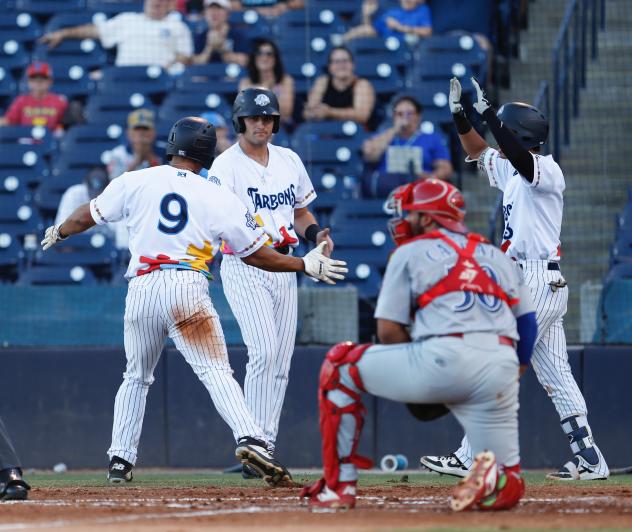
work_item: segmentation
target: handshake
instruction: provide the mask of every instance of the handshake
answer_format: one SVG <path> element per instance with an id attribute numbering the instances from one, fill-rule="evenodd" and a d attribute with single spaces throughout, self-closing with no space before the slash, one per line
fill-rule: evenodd
<path id="1" fill-rule="evenodd" d="M 302 258 L 304 264 L 305 272 L 310 278 L 316 282 L 321 281 L 331 285 L 336 284 L 336 280 L 343 280 L 348 272 L 345 261 L 336 260 L 332 259 L 324 254 L 324 249 L 328 242 L 321 242 L 319 245 Z"/>

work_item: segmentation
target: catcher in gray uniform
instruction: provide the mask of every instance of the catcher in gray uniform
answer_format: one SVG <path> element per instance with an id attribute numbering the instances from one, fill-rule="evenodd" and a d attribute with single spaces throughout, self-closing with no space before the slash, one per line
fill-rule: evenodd
<path id="1" fill-rule="evenodd" d="M 451 500 L 452 510 L 461 511 L 476 507 L 485 510 L 502 510 L 515 506 L 524 494 L 524 482 L 521 476 L 518 435 L 518 401 L 519 375 L 529 362 L 537 330 L 533 302 L 518 267 L 499 250 L 478 235 L 469 233 L 464 223 L 464 201 L 459 190 L 444 181 L 428 179 L 402 186 L 394 191 L 388 201 L 394 215 L 389 228 L 397 246 L 389 261 L 376 308 L 378 336 L 382 345 L 344 343 L 334 346 L 328 353 L 321 369 L 319 391 L 320 423 L 323 445 L 324 478 L 302 491 L 312 507 L 353 508 L 356 496 L 357 468 L 371 467 L 370 461 L 356 453 L 365 412 L 360 396 L 362 392 L 409 404 L 409 408 L 421 419 L 431 419 L 451 410 L 470 439 L 476 457 L 469 473 L 454 490 Z"/>

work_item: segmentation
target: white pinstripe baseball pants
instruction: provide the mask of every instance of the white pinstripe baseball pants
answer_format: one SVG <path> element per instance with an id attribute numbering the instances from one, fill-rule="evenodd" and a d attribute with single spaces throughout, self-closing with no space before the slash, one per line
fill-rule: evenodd
<path id="1" fill-rule="evenodd" d="M 531 360 L 531 364 L 539 381 L 551 399 L 561 420 L 574 416 L 587 416 L 587 409 L 585 401 L 572 373 L 568 359 L 565 334 L 563 327 L 563 317 L 566 313 L 568 300 L 568 286 L 552 291 L 549 282 L 558 280 L 562 277 L 559 270 L 548 270 L 548 261 L 534 260 L 518 261 L 523 270 L 525 281 L 529 288 L 535 304 L 538 327 L 538 335 Z M 460 448 L 454 453 L 468 468 L 471 464 L 472 454 L 468 440 L 464 438 Z"/>
<path id="2" fill-rule="evenodd" d="M 224 255 L 221 266 L 221 274 L 225 295 L 239 324 L 243 339 L 248 350 L 249 359 L 244 384 L 246 402 L 258 426 L 262 427 L 270 450 L 274 449 L 294 349 L 297 326 L 297 279 L 295 273 L 272 273 L 248 265 L 233 255 Z"/>
<path id="3" fill-rule="evenodd" d="M 169 336 L 207 389 L 219 414 L 230 427 L 236 440 L 245 435 L 262 439 L 263 434 L 254 421 L 246 405 L 242 390 L 233 377 L 228 358 L 225 341 L 219 318 L 208 293 L 208 281 L 201 273 L 192 271 L 159 270 L 149 274 L 133 278 L 129 283 L 124 320 L 124 342 L 127 360 L 127 365 L 123 381 L 115 398 L 112 443 L 108 453 L 111 458 L 114 454 L 135 465 L 149 387 L 154 381 L 153 373 L 160 357 L 165 339 Z"/>

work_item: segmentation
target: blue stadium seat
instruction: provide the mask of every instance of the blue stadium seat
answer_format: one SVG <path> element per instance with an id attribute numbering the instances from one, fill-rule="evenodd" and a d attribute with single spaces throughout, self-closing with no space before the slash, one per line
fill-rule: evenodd
<path id="1" fill-rule="evenodd" d="M 301 35 L 304 40 L 306 35 L 317 36 L 329 36 L 332 34 L 341 34 L 346 31 L 346 27 L 343 21 L 332 11 L 328 9 L 320 9 L 317 7 L 309 7 L 305 9 L 295 10 L 289 10 L 276 19 L 274 28 L 274 32 L 278 37 L 290 33 Z"/>
<path id="2" fill-rule="evenodd" d="M 384 209 L 384 200 L 378 199 L 357 199 L 353 201 L 341 202 L 334 212 L 331 220 L 332 226 L 344 226 L 348 220 L 353 220 L 370 221 L 371 224 L 378 224 L 382 222 L 384 229 L 390 216 Z"/>
<path id="3" fill-rule="evenodd" d="M 362 162 L 357 148 L 352 141 L 342 143 L 342 141 L 333 139 L 324 139 L 314 143 L 312 142 L 297 144 L 295 149 L 304 162 L 308 165 L 314 164 L 323 165 L 330 165 L 345 174 L 356 175 L 360 175 L 362 171 Z"/>
<path id="4" fill-rule="evenodd" d="M 266 19 L 253 10 L 246 10 L 242 11 L 231 11 L 229 18 L 230 26 L 247 32 L 252 39 L 259 37 L 265 37 L 270 35 L 272 31 L 270 24 Z"/>
<path id="5" fill-rule="evenodd" d="M 350 18 L 355 12 L 359 11 L 359 6 L 355 3 L 348 0 L 311 0 L 310 5 L 321 10 L 327 9 L 333 11 L 336 15 L 344 20 Z"/>
<path id="6" fill-rule="evenodd" d="M 98 41 L 91 39 L 78 40 L 74 39 L 68 39 L 61 42 L 58 46 L 51 48 L 44 44 L 36 45 L 33 56 L 41 60 L 56 64 L 60 67 L 77 65 L 87 70 L 99 68 L 107 64 L 107 54 Z"/>
<path id="7" fill-rule="evenodd" d="M 370 37 L 366 38 L 355 39 L 346 44 L 356 58 L 368 56 L 377 63 L 387 63 L 391 65 L 396 66 L 403 72 L 411 61 L 411 55 L 409 50 L 396 38 L 384 39 L 380 37 Z"/>
<path id="8" fill-rule="evenodd" d="M 309 60 L 317 64 L 323 65 L 326 64 L 330 48 L 329 41 L 329 33 L 322 35 L 314 35 L 311 31 L 306 34 L 299 30 L 290 30 L 279 35 L 275 40 L 278 47 L 281 52 L 284 64 L 291 57 L 298 57 L 304 61 Z"/>
<path id="9" fill-rule="evenodd" d="M 85 0 L 15 0 L 15 9 L 19 11 L 23 11 L 38 15 L 48 16 L 63 12 L 75 12 L 80 11 L 85 8 Z"/>
<path id="10" fill-rule="evenodd" d="M 491 23 L 495 6 L 493 0 L 478 0 L 474 2 L 464 2 L 461 0 L 430 0 L 429 4 L 432 14 L 432 19 L 433 33 L 439 35 L 456 30 L 460 30 L 475 33 L 480 33 L 490 37 L 492 33 Z M 454 15 L 458 13 L 458 17 Z"/>
<path id="11" fill-rule="evenodd" d="M 46 33 L 52 32 L 63 28 L 76 26 L 93 23 L 100 19 L 104 20 L 107 18 L 104 14 L 98 15 L 89 11 L 83 10 L 79 10 L 76 12 L 63 12 L 53 15 L 49 20 L 45 26 L 44 31 Z"/>
<path id="12" fill-rule="evenodd" d="M 60 143 L 61 149 L 66 149 L 71 145 L 87 143 L 101 143 L 124 142 L 125 136 L 125 131 L 124 127 L 114 123 L 106 122 L 107 123 L 85 124 L 81 124 L 74 126 L 67 131 Z"/>
<path id="13" fill-rule="evenodd" d="M 463 65 L 479 79 L 484 81 L 487 76 L 487 61 L 486 54 L 481 50 L 473 49 L 466 52 L 462 51 L 454 52 L 430 52 L 426 54 L 420 54 L 419 60 L 419 64 L 422 65 L 426 62 L 440 61 L 452 65 L 455 72 L 462 71 L 462 68 L 457 65 Z M 455 73 L 453 74 L 461 78 L 464 76 L 460 76 Z M 467 79 L 469 86 L 469 76 Z"/>
<path id="14" fill-rule="evenodd" d="M 89 232 L 76 235 L 69 239 L 58 243 L 47 251 L 38 250 L 34 255 L 34 265 L 71 266 L 75 265 L 91 267 L 100 266 L 111 266 L 117 264 L 118 253 L 112 241 L 105 235 L 99 232 Z"/>
<path id="15" fill-rule="evenodd" d="M 3 233 L 0 229 L 0 284 L 6 280 L 13 281 L 17 278 L 17 269 L 19 265 L 23 264 L 25 255 L 19 240 L 6 233 Z"/>
<path id="16" fill-rule="evenodd" d="M 2 157 L 0 157 L 0 179 L 4 179 L 8 176 L 14 176 L 28 185 L 37 185 L 49 172 L 47 163 L 31 146 L 18 144 L 13 146 L 12 150 L 3 150 Z"/>
<path id="17" fill-rule="evenodd" d="M 421 40 L 418 46 L 419 52 L 424 55 L 431 53 L 439 52 L 468 53 L 474 50 L 478 52 L 485 53 L 476 40 L 470 33 L 462 31 L 459 31 L 448 34 L 435 34 L 425 39 Z"/>
<path id="18" fill-rule="evenodd" d="M 351 143 L 355 146 L 360 146 L 369 135 L 362 126 L 352 121 L 341 121 L 325 120 L 323 121 L 315 121 L 305 122 L 297 127 L 293 134 L 296 144 L 307 142 L 314 142 L 319 140 L 332 139 L 339 140 L 347 144 Z"/>
<path id="19" fill-rule="evenodd" d="M 0 223 L 12 223 L 29 220 L 35 213 L 30 203 L 30 196 L 26 195 L 22 196 L 3 194 L 0 197 Z"/>
<path id="20" fill-rule="evenodd" d="M 23 43 L 13 39 L 4 41 L 0 45 L 0 67 L 7 71 L 12 71 L 15 73 L 24 69 L 30 62 L 30 57 L 28 52 L 25 48 Z"/>
<path id="21" fill-rule="evenodd" d="M 626 277 L 622 278 L 617 278 L 604 285 L 600 306 L 598 310 L 598 325 L 596 341 L 611 343 L 632 343 L 632 323 L 630 311 L 630 301 L 632 301 L 632 280 Z"/>
<path id="22" fill-rule="evenodd" d="M 149 97 L 139 92 L 131 93 L 101 94 L 94 95 L 90 97 L 85 108 L 85 116 L 88 123 L 95 124 L 99 123 L 120 124 L 125 124 L 129 113 L 140 108 L 147 108 L 155 112 L 155 107 Z"/>
<path id="23" fill-rule="evenodd" d="M 221 95 L 215 92 L 199 93 L 179 93 L 175 92 L 166 97 L 159 112 L 159 116 L 161 120 L 172 123 L 181 118 L 187 116 L 199 116 L 204 113 L 210 111 L 215 111 L 224 117 L 227 121 L 231 119 L 232 109 Z"/>
<path id="24" fill-rule="evenodd" d="M 27 43 L 34 41 L 42 35 L 42 29 L 37 19 L 30 14 L 25 12 L 19 13 L 15 12 L 13 13 L 0 13 L 0 31 L 3 41 L 14 40 Z"/>
<path id="25" fill-rule="evenodd" d="M 271 143 L 275 145 L 284 147 L 288 148 L 291 147 L 291 140 L 292 138 L 282 126 L 278 132 L 274 134 Z M 232 123 L 229 122 L 227 125 L 229 129 L 229 131 L 233 132 L 233 128 Z"/>
<path id="26" fill-rule="evenodd" d="M 10 71 L 0 67 L 0 107 L 4 106 L 4 105 L 8 106 L 12 100 L 17 94 L 17 83 Z"/>
<path id="27" fill-rule="evenodd" d="M 398 70 L 388 62 L 389 56 L 380 56 L 375 59 L 368 55 L 357 57 L 355 61 L 355 71 L 356 75 L 366 78 L 370 81 L 378 96 L 382 97 L 382 99 L 387 98 L 403 89 L 404 85 L 404 79 Z"/>
<path id="28" fill-rule="evenodd" d="M 4 194 L 24 197 L 28 192 L 26 182 L 19 176 L 11 175 L 11 171 L 0 175 L 0 195 Z"/>
<path id="29" fill-rule="evenodd" d="M 78 64 L 72 58 L 60 57 L 49 59 L 54 75 L 54 81 L 51 91 L 64 95 L 69 99 L 86 96 L 90 94 L 94 91 L 94 81 L 90 79 L 89 73 L 89 69 Z M 23 80 L 23 88 L 26 88 L 26 80 Z"/>
<path id="30" fill-rule="evenodd" d="M 66 144 L 66 148 L 61 150 L 55 161 L 56 166 L 62 163 L 71 168 L 88 170 L 96 165 L 105 164 L 109 163 L 109 152 L 119 143 L 115 141 L 107 142 L 81 142 Z"/>
<path id="31" fill-rule="evenodd" d="M 238 91 L 238 84 L 240 79 L 244 74 L 243 69 L 238 65 L 234 63 L 229 64 L 221 63 L 210 63 L 202 65 L 196 65 L 188 66 L 184 72 L 176 81 L 177 91 L 181 93 L 209 93 L 210 90 L 226 98 L 231 102 Z"/>
<path id="32" fill-rule="evenodd" d="M 70 175 L 62 175 L 50 178 L 44 181 L 36 190 L 33 196 L 33 203 L 38 209 L 42 217 L 48 219 L 54 219 L 59 206 L 61 198 L 67 189 L 71 186 L 81 183 L 83 180 L 76 175 Z"/>
<path id="33" fill-rule="evenodd" d="M 283 58 L 283 62 L 286 73 L 293 77 L 295 82 L 295 94 L 299 97 L 303 97 L 308 93 L 317 77 L 325 73 L 325 64 L 321 58 L 315 60 L 307 59 L 300 55 L 289 55 Z"/>
<path id="34" fill-rule="evenodd" d="M 428 54 L 418 63 L 417 68 L 419 75 L 419 80 L 423 81 L 438 80 L 448 83 L 452 77 L 456 77 L 462 80 L 470 78 L 473 74 L 468 65 L 464 63 L 457 58 L 453 61 L 454 57 L 449 53 L 450 57 L 446 57 L 442 54 Z"/>
<path id="35" fill-rule="evenodd" d="M 613 281 L 619 279 L 632 279 L 632 262 L 627 263 L 622 263 L 614 265 L 610 270 L 606 276 L 604 281 L 604 285 L 608 284 Z"/>
<path id="36" fill-rule="evenodd" d="M 86 0 L 86 7 L 90 10 L 107 14 L 109 16 L 114 16 L 119 13 L 124 12 L 139 12 L 143 10 L 143 0 Z"/>
<path id="37" fill-rule="evenodd" d="M 97 88 L 100 93 L 114 93 L 119 92 L 128 93 L 139 92 L 150 96 L 166 94 L 173 86 L 173 80 L 164 69 L 156 65 L 150 66 L 131 66 L 121 67 L 113 66 L 102 69 L 102 79 L 97 82 Z"/>
<path id="38" fill-rule="evenodd" d="M 96 276 L 87 268 L 79 266 L 31 266 L 20 273 L 16 285 L 93 285 L 97 284 Z"/>
<path id="39" fill-rule="evenodd" d="M 40 126 L 5 126 L 0 128 L 0 149 L 5 150 L 10 149 L 10 146 L 18 144 L 29 147 L 31 149 L 41 157 L 50 154 L 57 144 L 51 133 L 47 128 Z"/>

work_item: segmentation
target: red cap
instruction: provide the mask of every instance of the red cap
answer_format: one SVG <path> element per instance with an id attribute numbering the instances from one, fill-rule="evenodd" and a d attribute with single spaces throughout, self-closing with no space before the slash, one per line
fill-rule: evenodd
<path id="1" fill-rule="evenodd" d="M 27 71 L 27 77 L 42 76 L 48 78 L 52 78 L 53 76 L 52 69 L 48 63 L 39 61 L 35 61 L 28 66 Z"/>

